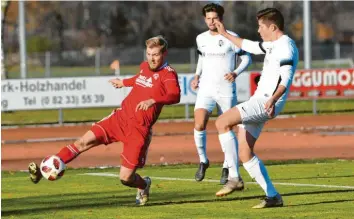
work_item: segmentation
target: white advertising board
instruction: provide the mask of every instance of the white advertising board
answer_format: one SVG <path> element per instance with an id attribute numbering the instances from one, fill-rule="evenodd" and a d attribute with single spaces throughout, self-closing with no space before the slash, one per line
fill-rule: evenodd
<path id="1" fill-rule="evenodd" d="M 7 111 L 45 109 L 74 108 L 97 107 L 110 107 L 119 106 L 130 91 L 131 88 L 114 89 L 108 81 L 115 76 L 105 76 L 103 77 L 83 77 L 61 78 L 35 79 L 25 79 L 1 80 L 1 111 Z M 179 74 L 179 81 L 181 89 L 181 99 L 180 104 L 194 104 L 196 99 L 196 92 L 191 89 L 190 84 L 195 74 Z M 238 101 L 244 101 L 248 99 L 250 94 L 250 85 L 248 73 L 244 73 L 237 78 L 237 83 Z M 131 76 L 120 77 L 126 78 Z"/>

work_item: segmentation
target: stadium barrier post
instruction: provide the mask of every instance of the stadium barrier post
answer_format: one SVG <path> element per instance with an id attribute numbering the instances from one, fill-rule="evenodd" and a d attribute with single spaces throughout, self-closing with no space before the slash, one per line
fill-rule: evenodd
<path id="1" fill-rule="evenodd" d="M 51 72 L 50 71 L 51 67 L 50 52 L 51 51 L 46 51 L 45 54 L 45 77 L 48 78 L 51 76 Z"/>
<path id="2" fill-rule="evenodd" d="M 96 76 L 99 76 L 100 74 L 100 49 L 99 46 L 96 50 L 95 57 L 95 64 L 96 72 Z"/>

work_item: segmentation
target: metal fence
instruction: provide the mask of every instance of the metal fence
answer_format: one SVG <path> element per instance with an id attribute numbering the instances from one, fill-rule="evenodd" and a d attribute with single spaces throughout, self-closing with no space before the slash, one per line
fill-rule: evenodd
<path id="1" fill-rule="evenodd" d="M 60 53 L 56 52 L 35 53 L 27 55 L 27 78 L 62 77 L 112 75 L 115 73 L 109 67 L 110 63 L 117 58 L 120 62 L 122 74 L 135 74 L 141 61 L 145 59 L 145 49 L 140 47 L 128 48 L 113 47 L 111 48 L 88 48 L 78 51 L 65 51 Z M 354 44 L 346 45 L 330 44 L 324 45 L 312 45 L 312 59 L 317 61 L 312 61 L 312 68 L 353 67 L 354 51 Z M 168 52 L 168 60 L 179 73 L 194 73 L 197 60 L 196 48 L 177 49 L 171 48 Z M 21 77 L 20 70 L 20 58 L 18 54 L 6 54 L 5 59 L 7 74 L 7 78 L 13 79 Z M 309 113 L 326 112 L 324 106 L 329 104 L 328 102 L 319 101 L 314 99 L 311 108 L 306 104 L 302 108 L 283 113 Z M 249 70 L 260 70 L 262 66 L 263 56 L 253 56 L 253 63 Z M 188 119 L 193 115 L 193 106 L 187 104 L 184 106 L 185 110 L 185 114 L 183 118 Z M 354 110 L 353 99 L 341 109 L 335 109 L 341 111 Z M 58 109 L 58 123 L 61 124 L 66 121 L 63 116 L 63 109 Z M 303 60 L 303 46 L 299 45 L 300 60 Z M 175 118 L 174 107 L 168 117 L 171 119 Z M 338 102 L 334 101 L 330 103 L 336 106 Z M 301 62 L 298 69 L 302 69 Z"/>
<path id="2" fill-rule="evenodd" d="M 135 74 L 129 69 L 125 70 L 124 67 L 131 67 L 139 65 L 145 57 L 145 48 L 137 47 L 128 48 L 112 47 L 110 48 L 88 48 L 76 51 L 66 51 L 60 52 L 50 51 L 43 53 L 37 53 L 27 54 L 27 66 L 28 78 L 78 76 L 101 75 L 114 74 L 109 68 L 110 63 L 114 60 L 118 59 L 123 69 L 123 74 Z M 312 60 L 347 59 L 354 60 L 354 44 L 327 44 L 323 45 L 312 45 Z M 194 72 L 197 60 L 197 54 L 195 48 L 178 49 L 172 48 L 168 52 L 168 61 L 180 72 L 188 73 Z M 7 78 L 20 78 L 20 59 L 19 54 L 7 54 L 5 57 L 5 64 L 7 72 Z M 250 66 L 252 70 L 258 70 L 262 67 L 263 56 L 252 56 L 254 65 Z M 299 45 L 300 60 L 303 60 L 303 46 Z M 325 67 L 329 66 L 319 66 L 314 64 L 313 68 Z"/>

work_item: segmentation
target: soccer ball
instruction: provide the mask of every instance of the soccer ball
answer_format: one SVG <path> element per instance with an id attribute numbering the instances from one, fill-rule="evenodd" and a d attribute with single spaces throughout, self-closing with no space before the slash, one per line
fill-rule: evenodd
<path id="1" fill-rule="evenodd" d="M 40 170 L 42 174 L 42 176 L 48 180 L 52 181 L 60 179 L 64 174 L 65 170 L 66 167 L 64 163 L 58 156 L 54 155 L 50 156 L 49 156 L 42 160 L 41 164 L 40 165 Z"/>

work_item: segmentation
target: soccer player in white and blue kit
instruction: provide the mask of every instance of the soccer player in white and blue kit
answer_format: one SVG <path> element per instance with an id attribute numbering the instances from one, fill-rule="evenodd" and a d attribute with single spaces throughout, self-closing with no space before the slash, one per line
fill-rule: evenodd
<path id="1" fill-rule="evenodd" d="M 257 17 L 259 26 L 258 31 L 264 42 L 257 42 L 233 36 L 227 32 L 221 22 L 216 21 L 216 25 L 219 33 L 244 50 L 254 54 L 265 54 L 264 62 L 261 77 L 255 94 L 247 101 L 240 104 L 221 115 L 216 122 L 216 126 L 218 130 L 220 143 L 226 147 L 230 145 L 237 148 L 236 153 L 233 154 L 234 162 L 238 162 L 239 155 L 245 169 L 249 174 L 262 187 L 267 197 L 259 204 L 252 208 L 283 207 L 283 202 L 282 198 L 273 185 L 269 177 L 263 162 L 255 155 L 253 150 L 256 141 L 260 134 L 265 122 L 277 116 L 283 108 L 286 101 L 296 68 L 298 61 L 298 50 L 293 40 L 284 34 L 284 19 L 281 13 L 275 8 L 268 8 L 258 12 Z M 217 196 L 224 196 L 229 194 L 237 189 L 237 182 L 230 180 L 221 190 L 216 193 Z M 239 124 L 239 130 L 237 138 L 232 131 L 232 127 Z"/>
<path id="2" fill-rule="evenodd" d="M 224 11 L 222 5 L 211 3 L 203 7 L 202 12 L 209 30 L 202 33 L 197 36 L 196 41 L 199 55 L 197 68 L 195 77 L 191 84 L 193 89 L 199 88 L 195 105 L 194 117 L 195 119 L 194 138 L 200 161 L 200 165 L 195 175 L 196 182 L 204 179 L 206 169 L 209 167 L 209 161 L 206 152 L 206 126 L 211 112 L 217 105 L 219 114 L 225 112 L 237 104 L 236 87 L 235 79 L 239 75 L 251 64 L 251 56 L 236 46 L 229 40 L 218 33 L 214 21 L 218 20 L 222 23 Z M 233 154 L 228 152 L 235 149 L 222 147 L 225 156 L 220 184 L 225 184 L 229 177 L 234 178 L 239 177 L 238 168 L 238 164 L 229 163 L 233 160 L 228 161 L 229 157 Z M 236 69 L 238 55 L 242 60 Z M 228 30 L 227 33 L 233 36 L 238 35 Z M 240 190 L 243 189 L 243 185 L 240 185 Z"/>

